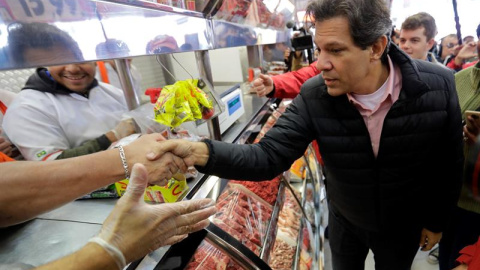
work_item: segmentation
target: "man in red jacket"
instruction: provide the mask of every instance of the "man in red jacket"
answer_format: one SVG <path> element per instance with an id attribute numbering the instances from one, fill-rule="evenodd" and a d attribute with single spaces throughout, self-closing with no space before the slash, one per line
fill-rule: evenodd
<path id="1" fill-rule="evenodd" d="M 456 270 L 465 270 L 472 269 L 470 270 L 480 269 L 480 236 L 479 239 L 475 244 L 466 247 L 460 251 L 461 257 L 457 258 L 457 262 L 461 264 L 460 265 L 453 269 Z"/>
<path id="2" fill-rule="evenodd" d="M 252 83 L 252 88 L 260 98 L 265 96 L 269 97 L 284 98 L 294 98 L 300 93 L 300 88 L 305 81 L 311 78 L 320 73 L 320 71 L 316 68 L 317 62 L 315 61 L 307 67 L 302 68 L 296 71 L 290 72 L 275 76 L 271 76 L 262 74 L 261 73 L 259 78 L 255 79 Z"/>
<path id="3" fill-rule="evenodd" d="M 321 73 L 316 67 L 317 60 L 308 66 L 295 71 L 273 76 L 261 74 L 259 78 L 255 79 L 252 83 L 252 89 L 256 92 L 259 97 L 263 97 L 288 98 L 294 99 L 300 92 L 300 89 L 303 83 L 309 79 Z M 323 161 L 316 141 L 312 141 L 317 158 L 321 165 L 323 166 Z"/>

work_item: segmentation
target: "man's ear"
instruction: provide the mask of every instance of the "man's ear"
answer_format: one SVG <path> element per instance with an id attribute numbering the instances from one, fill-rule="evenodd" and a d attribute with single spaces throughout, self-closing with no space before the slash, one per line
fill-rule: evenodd
<path id="1" fill-rule="evenodd" d="M 431 39 L 427 42 L 427 46 L 429 52 L 435 44 L 435 40 L 433 38 Z"/>
<path id="2" fill-rule="evenodd" d="M 376 43 L 372 44 L 371 51 L 371 60 L 380 60 L 383 54 L 386 49 L 386 47 L 388 44 L 388 40 L 387 36 L 384 35 L 379 38 L 374 42 Z"/>

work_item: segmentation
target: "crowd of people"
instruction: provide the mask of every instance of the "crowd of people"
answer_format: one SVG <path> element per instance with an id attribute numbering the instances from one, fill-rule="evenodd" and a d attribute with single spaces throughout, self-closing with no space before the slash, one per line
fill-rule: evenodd
<path id="1" fill-rule="evenodd" d="M 391 41 L 405 54 L 411 58 L 429 62 L 455 73 L 455 87 L 459 100 L 461 116 L 463 121 L 473 121 L 473 119 L 465 117 L 465 110 L 480 110 L 480 95 L 476 92 L 480 85 L 480 68 L 477 64 L 480 56 L 480 41 L 475 42 L 472 36 L 465 37 L 460 46 L 456 34 L 451 34 L 441 39 L 438 51 L 435 39 L 437 31 L 435 20 L 429 13 L 420 12 L 409 17 L 403 22 L 400 29 L 393 29 L 391 33 Z M 444 228 L 439 246 L 431 251 L 429 257 L 429 262 L 438 264 L 441 270 L 451 269 L 461 262 L 457 269 L 466 269 L 467 261 L 462 259 L 456 262 L 456 258 L 464 247 L 469 245 L 473 248 L 480 235 L 480 204 L 478 198 L 472 197 L 471 188 L 464 181 L 458 201 L 450 215 L 451 220 L 450 224 Z M 309 79 L 326 70 L 316 62 L 297 71 L 275 76 L 262 75 L 252 83 L 252 87 L 259 97 L 295 98 L 300 92 L 301 86 Z M 468 154 L 478 135 L 478 124 L 477 129 L 473 130 L 464 127 L 463 131 L 465 143 L 465 153 Z M 478 260 L 468 260 L 474 267 L 480 267 Z M 477 29 L 477 39 L 480 38 L 480 24 Z M 437 204 L 431 201 L 431 208 L 438 208 Z M 470 176 L 465 175 L 456 179 L 459 181 Z M 375 115 L 375 108 L 370 114 Z M 425 210 L 431 213 L 433 210 Z M 368 121 L 365 122 L 368 128 Z M 424 250 L 429 250 L 431 246 Z"/>
<path id="2" fill-rule="evenodd" d="M 163 184 L 178 171 L 185 172 L 190 165 L 203 173 L 228 178 L 254 181 L 273 178 L 285 170 L 304 153 L 309 143 L 315 141 L 324 163 L 329 211 L 329 234 L 333 270 L 364 269 L 365 259 L 371 249 L 377 270 L 409 270 L 418 249 L 431 250 L 438 244 L 440 269 L 477 269 L 479 252 L 475 250 L 480 233 L 480 202 L 472 193 L 471 182 L 463 170 L 465 161 L 480 132 L 480 122 L 464 115 L 466 110 L 480 110 L 480 96 L 477 92 L 480 85 L 480 41 L 465 39 L 461 45 L 454 34 L 442 38 L 436 52 L 435 38 L 437 31 L 434 18 L 425 11 L 408 17 L 398 31 L 392 28 L 389 11 L 384 0 L 317 0 L 308 5 L 307 14 L 315 20 L 316 61 L 307 67 L 278 76 L 262 75 L 251 84 L 259 96 L 294 98 L 291 106 L 258 144 L 244 145 L 208 140 L 193 142 L 182 140 L 166 140 L 159 134 L 144 135 L 128 146 L 107 150 L 112 143 L 136 132 L 133 120 L 121 118 L 127 107 L 121 90 L 95 79 L 96 66 L 95 62 L 84 62 L 78 46 L 66 33 L 47 23 L 25 23 L 9 29 L 9 45 L 16 60 L 41 64 L 52 53 L 78 59 L 78 63 L 38 68 L 15 99 L 0 103 L 3 116 L 0 156 L 0 168 L 2 175 L 0 186 L 9 191 L 0 196 L 0 227 L 7 227 L 23 222 L 67 203 L 91 191 L 124 178 L 131 179 L 126 195 L 120 199 L 98 234 L 77 252 L 46 265 L 44 269 L 75 269 L 74 261 L 85 261 L 81 269 L 123 269 L 126 264 L 161 246 L 181 241 L 187 234 L 204 228 L 215 209 L 210 199 L 147 206 L 143 201 L 143 193 L 148 183 Z M 16 161 L 20 155 L 27 161 Z M 473 124 L 467 129 L 466 122 Z"/>

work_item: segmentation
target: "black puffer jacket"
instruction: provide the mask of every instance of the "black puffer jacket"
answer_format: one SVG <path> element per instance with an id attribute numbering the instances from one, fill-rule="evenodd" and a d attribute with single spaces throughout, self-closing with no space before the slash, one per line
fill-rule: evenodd
<path id="1" fill-rule="evenodd" d="M 402 75 L 402 87 L 399 98 L 385 117 L 377 159 L 374 157 L 369 134 L 362 117 L 356 108 L 350 104 L 346 95 L 335 97 L 329 95 L 321 75 L 307 81 L 302 87 L 301 93 L 258 145 L 230 145 L 209 140 L 210 158 L 206 166 L 200 170 L 205 173 L 238 179 L 269 179 L 288 169 L 291 163 L 303 154 L 307 146 L 313 139 L 317 140 L 325 164 L 328 184 L 327 195 L 331 209 L 354 225 L 368 230 L 391 229 L 393 225 L 401 226 L 407 224 L 424 227 L 435 232 L 444 230 L 450 208 L 455 205 L 461 184 L 463 159 L 462 146 L 462 127 L 460 110 L 452 73 L 445 68 L 423 61 L 412 60 L 393 45 L 389 54 L 393 62 L 400 67 Z"/>

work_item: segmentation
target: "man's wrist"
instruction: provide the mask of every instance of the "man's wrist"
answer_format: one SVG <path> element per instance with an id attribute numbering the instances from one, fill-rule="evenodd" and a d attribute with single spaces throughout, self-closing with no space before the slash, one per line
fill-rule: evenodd
<path id="1" fill-rule="evenodd" d="M 206 143 L 204 142 L 192 142 L 192 154 L 194 157 L 194 165 L 200 166 L 204 166 L 207 164 L 209 157 L 209 149 Z"/>
<path id="2" fill-rule="evenodd" d="M 38 267 L 39 270 L 48 269 L 96 269 L 113 270 L 117 270 L 118 267 L 114 259 L 101 247 L 93 243 L 88 243 L 76 252 L 52 262 L 42 266 Z"/>
<path id="3" fill-rule="evenodd" d="M 457 66 L 461 66 L 463 63 L 464 59 L 460 57 L 456 56 L 454 59 L 454 64 Z"/>
<path id="4" fill-rule="evenodd" d="M 113 131 L 107 131 L 109 132 L 105 133 L 105 135 L 109 140 L 112 143 L 117 141 L 118 140 Z"/>

